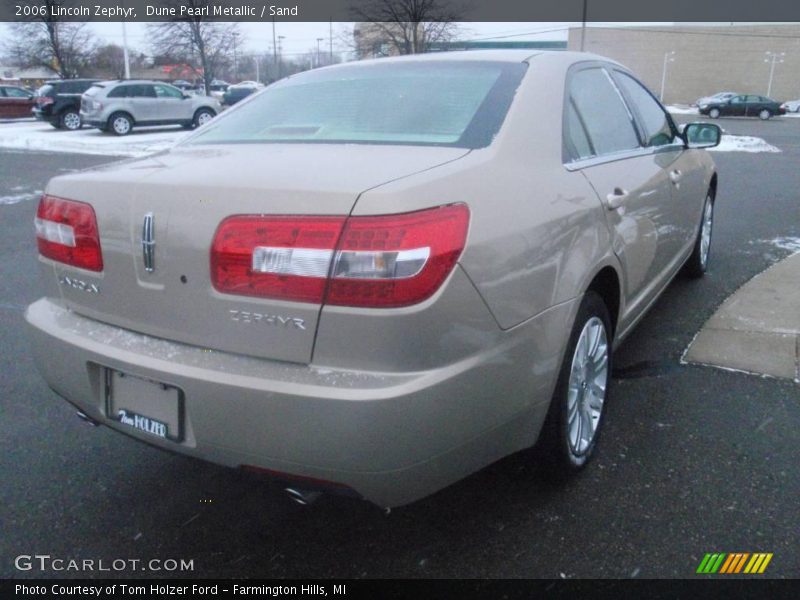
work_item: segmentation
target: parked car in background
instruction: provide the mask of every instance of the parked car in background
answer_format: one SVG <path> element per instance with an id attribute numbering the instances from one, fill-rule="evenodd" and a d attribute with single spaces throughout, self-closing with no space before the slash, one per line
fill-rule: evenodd
<path id="1" fill-rule="evenodd" d="M 32 112 L 34 92 L 19 86 L 9 85 L 0 85 L 0 118 L 17 118 L 32 117 Z"/>
<path id="2" fill-rule="evenodd" d="M 249 81 L 245 81 L 228 87 L 222 98 L 222 103 L 228 106 L 231 106 L 257 91 L 266 87 L 261 84 Z"/>
<path id="3" fill-rule="evenodd" d="M 758 117 L 764 121 L 775 115 L 782 115 L 786 112 L 779 102 L 763 96 L 753 95 L 737 95 L 726 101 L 708 103 L 700 105 L 698 108 L 699 113 L 715 118 L 722 116 L 743 116 Z"/>
<path id="4" fill-rule="evenodd" d="M 171 85 L 180 89 L 183 91 L 195 90 L 197 86 L 189 81 L 183 80 L 174 80 Z"/>
<path id="5" fill-rule="evenodd" d="M 736 92 L 720 92 L 713 95 L 700 98 L 695 102 L 696 106 L 718 102 L 724 102 L 739 94 Z"/>
<path id="6" fill-rule="evenodd" d="M 82 124 L 80 115 L 81 97 L 83 93 L 99 80 L 96 79 L 70 79 L 50 81 L 44 84 L 35 94 L 33 113 L 36 119 L 48 122 L 54 127 L 59 129 L 78 130 Z"/>
<path id="7" fill-rule="evenodd" d="M 800 113 L 800 99 L 794 100 L 785 102 L 780 106 L 788 113 Z"/>
<path id="8" fill-rule="evenodd" d="M 228 88 L 230 84 L 223 80 L 213 79 L 210 84 L 210 88 L 208 94 L 213 97 L 222 102 L 223 96 L 225 92 Z"/>
<path id="9" fill-rule="evenodd" d="M 202 125 L 213 118 L 220 110 L 219 103 L 212 98 L 198 95 L 190 95 L 171 85 L 154 81 L 121 80 L 117 81 L 96 82 L 83 96 L 81 106 L 81 116 L 85 123 L 105 131 L 109 131 L 117 135 L 127 135 L 135 126 L 147 126 L 177 124 L 190 128 Z"/>
<path id="10" fill-rule="evenodd" d="M 410 503 L 540 439 L 542 452 L 531 459 L 567 475 L 584 467 L 593 455 L 605 416 L 614 348 L 627 336 L 679 271 L 700 278 L 708 267 L 718 175 L 707 149 L 719 143 L 720 127 L 709 123 L 689 123 L 681 134 L 658 99 L 626 67 L 590 53 L 524 51 L 454 52 L 375 60 L 308 71 L 278 82 L 163 154 L 52 179 L 37 209 L 36 230 L 46 294 L 25 311 L 36 364 L 50 387 L 77 407 L 83 418 L 170 451 L 261 472 L 288 482 L 294 498 L 307 503 L 318 489 L 358 495 L 385 507 Z M 109 460 L 124 461 L 122 445 Z"/>

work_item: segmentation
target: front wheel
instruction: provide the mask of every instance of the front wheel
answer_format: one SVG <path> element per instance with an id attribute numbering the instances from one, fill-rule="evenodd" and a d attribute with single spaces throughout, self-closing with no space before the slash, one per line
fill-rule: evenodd
<path id="1" fill-rule="evenodd" d="M 216 113 L 210 109 L 204 108 L 200 109 L 195 113 L 193 121 L 194 127 L 199 127 L 203 125 L 208 122 L 215 117 Z"/>
<path id="2" fill-rule="evenodd" d="M 603 419 L 611 371 L 612 330 L 609 312 L 602 298 L 595 291 L 587 291 L 582 300 L 570 336 L 565 356 L 542 434 L 542 445 L 551 461 L 551 474 L 561 477 L 582 469 L 594 454 Z"/>
<path id="3" fill-rule="evenodd" d="M 771 117 L 771 113 L 770 111 L 766 109 L 762 109 L 759 113 L 759 118 L 762 120 L 767 120 Z"/>
<path id="4" fill-rule="evenodd" d="M 708 113 L 711 118 L 715 119 L 719 118 L 720 114 L 720 110 L 716 108 L 712 108 Z"/>
<path id="5" fill-rule="evenodd" d="M 713 227 L 713 222 L 714 200 L 713 194 L 709 191 L 704 203 L 701 223 L 698 232 L 693 251 L 688 260 L 685 266 L 686 273 L 693 278 L 698 278 L 703 277 L 707 269 L 708 264 Z"/>

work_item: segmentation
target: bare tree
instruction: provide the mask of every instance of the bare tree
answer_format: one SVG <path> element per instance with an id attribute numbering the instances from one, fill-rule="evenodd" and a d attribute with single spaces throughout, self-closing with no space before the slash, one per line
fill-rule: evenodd
<path id="1" fill-rule="evenodd" d="M 231 62 L 239 33 L 238 23 L 228 23 L 209 21 L 201 17 L 186 17 L 162 23 L 155 23 L 148 26 L 152 39 L 153 54 L 180 57 L 184 62 L 201 67 L 206 90 L 210 89 L 211 81 Z M 209 6 L 208 0 L 172 0 L 171 5 L 182 6 L 198 9 Z M 199 10 L 188 11 L 197 14 Z"/>
<path id="2" fill-rule="evenodd" d="M 96 46 L 96 40 L 83 22 L 64 22 L 58 15 L 60 8 L 72 5 L 71 0 L 22 0 L 19 4 L 41 7 L 45 8 L 44 14 L 36 19 L 28 22 L 15 22 L 8 25 L 11 31 L 10 39 L 4 45 L 5 53 L 21 66 L 32 67 L 47 67 L 53 69 L 63 78 L 78 77 L 88 64 Z"/>
<path id="3" fill-rule="evenodd" d="M 458 21 L 461 15 L 459 11 L 451 6 L 449 0 L 356 0 L 351 9 L 351 14 L 354 20 L 365 22 L 363 26 L 356 26 L 354 33 L 357 51 L 360 56 L 370 53 L 375 54 L 413 54 L 427 52 L 433 44 L 450 41 L 458 35 Z"/>

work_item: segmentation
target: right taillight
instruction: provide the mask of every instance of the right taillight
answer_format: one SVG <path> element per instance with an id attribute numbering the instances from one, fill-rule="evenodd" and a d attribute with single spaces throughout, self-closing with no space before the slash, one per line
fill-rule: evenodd
<path id="1" fill-rule="evenodd" d="M 103 270 L 103 262 L 96 216 L 93 208 L 90 204 L 45 195 L 40 200 L 35 221 L 37 243 L 40 254 L 50 259 L 76 267 L 98 272 Z"/>
<path id="2" fill-rule="evenodd" d="M 223 221 L 216 233 L 211 251 L 211 277 L 213 286 L 220 292 L 284 300 L 361 307 L 400 307 L 419 303 L 434 294 L 452 270 L 465 245 L 470 212 L 462 203 L 396 215 L 343 217 L 234 216 Z"/>

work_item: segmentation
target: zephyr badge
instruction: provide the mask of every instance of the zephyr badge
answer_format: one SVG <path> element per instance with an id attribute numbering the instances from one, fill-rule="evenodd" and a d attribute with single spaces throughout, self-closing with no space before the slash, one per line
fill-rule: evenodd
<path id="1" fill-rule="evenodd" d="M 145 214 L 143 223 L 141 244 L 142 244 L 144 267 L 147 272 L 154 272 L 154 255 L 155 249 L 154 226 L 154 214 L 150 212 Z"/>

